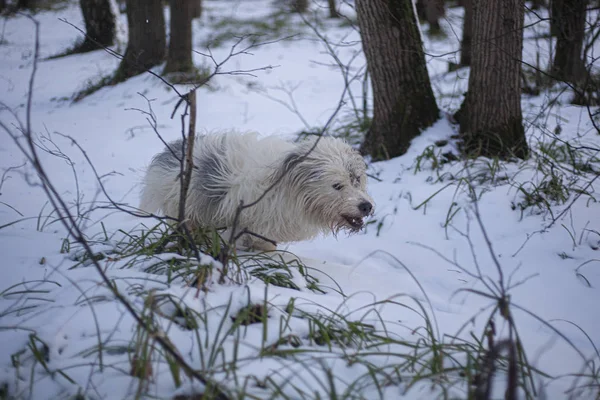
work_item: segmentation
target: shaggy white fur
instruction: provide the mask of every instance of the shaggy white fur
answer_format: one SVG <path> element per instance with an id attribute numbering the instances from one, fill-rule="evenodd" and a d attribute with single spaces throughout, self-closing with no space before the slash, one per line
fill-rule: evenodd
<path id="1" fill-rule="evenodd" d="M 363 227 L 363 218 L 373 213 L 373 201 L 366 191 L 366 166 L 362 157 L 341 139 L 322 137 L 315 148 L 306 156 L 317 139 L 313 137 L 296 144 L 274 136 L 260 138 L 255 134 L 222 133 L 199 136 L 194 146 L 194 165 L 185 210 L 186 221 L 192 229 L 199 227 L 228 228 L 223 238 L 228 238 L 240 201 L 247 205 L 259 198 L 269 186 L 279 179 L 279 183 L 257 204 L 241 212 L 236 232 L 246 229 L 276 242 L 292 242 L 312 238 L 320 233 L 337 232 L 343 228 L 355 233 Z M 161 210 L 165 215 L 177 218 L 180 188 L 179 178 L 182 144 L 181 140 L 169 144 L 163 152 L 154 157 L 146 173 L 140 208 L 151 213 Z M 245 249 L 274 250 L 274 245 L 251 235 L 245 235 L 238 246 Z"/>

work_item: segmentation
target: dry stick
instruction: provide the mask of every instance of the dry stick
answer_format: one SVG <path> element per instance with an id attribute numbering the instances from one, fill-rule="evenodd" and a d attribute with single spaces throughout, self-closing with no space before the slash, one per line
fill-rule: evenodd
<path id="1" fill-rule="evenodd" d="M 473 201 L 476 220 L 479 226 L 486 244 L 486 245 L 499 276 L 499 285 L 500 293 L 499 298 L 504 299 L 506 295 L 506 289 L 504 283 L 504 274 L 501 266 L 499 261 L 496 256 L 492 243 L 487 233 L 487 231 L 483 223 L 481 216 L 476 191 L 475 193 L 475 188 L 472 187 L 470 183 L 473 179 L 469 169 L 467 165 L 467 171 L 470 182 L 469 183 L 469 188 L 473 195 Z"/>
<path id="2" fill-rule="evenodd" d="M 168 243 L 171 237 L 177 236 L 178 232 L 181 239 L 186 238 L 198 262 L 200 262 L 200 253 L 198 248 L 195 244 L 191 233 L 186 225 L 181 222 L 185 220 L 181 213 L 181 209 L 185 210 L 185 206 L 181 206 L 178 219 L 166 216 L 162 217 L 156 215 L 152 213 L 146 213 L 143 215 L 138 215 L 128 210 L 118 209 L 131 215 L 146 217 L 152 217 L 161 221 L 172 220 L 178 222 L 179 231 L 169 235 L 169 239 L 162 245 L 157 248 L 162 250 Z M 164 139 L 158 130 L 156 117 L 152 108 L 151 100 L 141 93 L 137 93 L 146 100 L 148 105 L 149 111 L 134 109 L 147 116 L 147 120 L 156 135 L 180 164 L 180 171 L 179 178 L 183 176 L 183 160 Z M 183 139 L 182 146 L 185 150 L 184 120 L 187 110 L 190 105 L 188 97 L 190 93 L 194 91 L 194 103 L 195 101 L 195 88 L 189 93 L 181 96 L 179 101 L 174 108 L 171 118 L 172 118 L 180 104 L 185 100 L 186 102 L 186 109 L 182 116 L 182 135 Z M 196 107 L 192 107 L 193 119 L 190 119 L 190 130 L 195 136 Z M 106 192 L 101 182 L 99 182 L 104 193 L 111 203 L 115 205 Z M 95 169 L 86 155 L 86 159 L 95 171 Z M 188 195 L 183 196 L 184 201 L 179 204 L 184 204 Z M 76 143 L 79 148 L 85 155 L 85 151 Z M 194 167 L 192 162 L 190 172 Z M 187 185 L 189 188 L 189 179 Z M 182 181 L 181 187 L 184 186 Z"/>
<path id="3" fill-rule="evenodd" d="M 510 311 L 510 300 L 507 294 L 507 289 L 505 285 L 504 273 L 495 252 L 491 241 L 489 237 L 481 216 L 479 205 L 479 201 L 474 187 L 470 183 L 473 179 L 467 163 L 466 168 L 469 179 L 469 189 L 473 195 L 474 213 L 478 224 L 482 233 L 486 245 L 499 276 L 498 281 L 498 285 L 500 292 L 496 299 L 499 312 L 502 317 L 507 321 L 509 328 L 509 338 L 508 342 L 510 346 L 514 346 L 520 342 L 514 320 Z M 509 360 L 509 374 L 507 384 L 507 398 L 514 399 L 517 397 L 508 397 L 515 393 L 515 388 L 510 385 L 514 385 L 516 370 L 516 360 Z M 538 394 L 530 374 L 530 384 L 535 396 Z M 513 333 L 517 335 L 516 342 L 513 337 Z M 511 357 L 515 354 L 509 351 Z"/>
<path id="4" fill-rule="evenodd" d="M 195 245 L 194 239 L 185 221 L 185 202 L 187 195 L 193 164 L 191 158 L 187 161 L 190 164 L 189 171 L 185 169 L 186 155 L 185 118 L 191 104 L 189 97 L 190 93 L 194 93 L 194 120 L 190 119 L 189 129 L 193 129 L 189 134 L 194 140 L 195 134 L 195 120 L 196 116 L 195 109 L 195 88 L 180 99 L 185 101 L 186 106 L 181 116 L 182 150 L 182 157 L 179 158 L 180 164 L 179 181 L 180 179 L 180 194 L 177 224 L 174 234 L 179 234 L 180 239 L 179 244 L 183 248 L 187 240 L 188 245 L 189 245 L 199 263 L 201 259 L 199 248 Z M 193 141 L 189 148 L 193 150 Z M 191 152 L 188 157 L 192 157 Z"/>
<path id="5" fill-rule="evenodd" d="M 193 160 L 193 151 L 195 139 L 196 121 L 196 92 L 194 88 L 185 96 L 186 106 L 186 111 L 189 107 L 190 112 L 190 116 L 187 139 L 185 139 L 184 127 L 185 111 L 182 115 L 182 131 L 184 138 L 182 142 L 183 147 L 187 146 L 187 151 L 185 151 L 185 160 L 181 159 L 181 164 L 180 181 L 181 185 L 178 215 L 178 229 L 184 230 L 187 234 L 180 237 L 180 246 L 184 246 L 186 240 L 194 239 L 187 230 L 186 218 L 185 213 L 187 196 L 191 179 L 191 175 L 194 167 Z M 200 260 L 199 252 L 196 259 Z"/>
<path id="6" fill-rule="evenodd" d="M 180 220 L 183 222 L 185 210 L 185 202 L 191 179 L 191 176 L 194 165 L 193 160 L 193 152 L 195 140 L 196 120 L 197 109 L 196 108 L 196 90 L 191 90 L 188 95 L 188 99 L 190 108 L 190 116 L 187 143 L 186 168 L 182 190 L 182 206 L 180 206 L 179 215 Z"/>
<path id="7" fill-rule="evenodd" d="M 185 118 L 187 115 L 190 105 L 189 101 L 185 98 L 185 103 L 186 105 L 184 111 L 181 116 L 181 134 L 182 138 L 181 147 L 181 153 L 182 157 L 179 159 L 180 163 L 180 171 L 178 176 L 180 183 L 179 203 L 178 214 L 178 225 L 180 226 L 185 223 L 185 200 L 186 200 L 189 182 L 186 182 L 187 172 L 186 166 L 189 161 L 187 159 L 188 153 L 187 148 L 189 148 L 185 133 Z M 192 136 L 192 131 L 188 133 Z"/>
<path id="8" fill-rule="evenodd" d="M 217 398 L 224 399 L 228 398 L 216 383 L 208 381 L 203 375 L 188 364 L 170 342 L 166 334 L 155 327 L 148 326 L 133 307 L 119 291 L 105 273 L 98 261 L 93 257 L 94 253 L 74 218 L 69 211 L 67 205 L 49 178 L 41 164 L 31 132 L 31 108 L 34 82 L 39 58 L 39 22 L 29 15 L 25 15 L 35 24 L 35 47 L 32 71 L 29 82 L 26 115 L 26 129 L 22 131 L 27 143 L 27 149 L 19 142 L 17 137 L 13 136 L 2 121 L 0 124 L 9 134 L 26 157 L 33 165 L 42 183 L 42 187 L 59 216 L 61 222 L 65 228 L 84 249 L 105 285 L 135 320 L 161 347 L 167 353 L 183 368 L 188 375 L 196 379 L 206 387 L 213 387 L 217 392 Z"/>
<path id="9" fill-rule="evenodd" d="M 506 397 L 507 400 L 516 400 L 517 396 L 516 391 L 518 386 L 517 375 L 517 368 L 515 344 L 512 340 L 505 340 L 495 344 L 491 340 L 490 348 L 485 356 L 480 378 L 475 387 L 474 398 L 477 400 L 490 400 L 492 393 L 493 381 L 496 370 L 495 362 L 499 357 L 501 352 L 506 349 L 508 353 L 508 371 Z"/>

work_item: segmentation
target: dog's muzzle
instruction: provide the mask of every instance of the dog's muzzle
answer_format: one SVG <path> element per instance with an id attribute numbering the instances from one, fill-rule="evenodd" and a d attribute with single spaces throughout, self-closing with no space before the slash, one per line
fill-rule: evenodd
<path id="1" fill-rule="evenodd" d="M 342 214 L 341 217 L 345 220 L 345 224 L 351 231 L 355 232 L 360 230 L 364 225 L 363 219 L 373 214 L 373 205 L 368 201 L 364 201 L 358 204 L 357 209 L 358 213 L 356 215 L 352 214 Z"/>

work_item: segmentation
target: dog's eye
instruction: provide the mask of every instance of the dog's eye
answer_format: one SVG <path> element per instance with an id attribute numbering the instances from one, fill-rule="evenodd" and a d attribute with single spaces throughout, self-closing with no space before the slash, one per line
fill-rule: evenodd
<path id="1" fill-rule="evenodd" d="M 342 190 L 344 186 L 340 183 L 337 183 L 331 186 L 336 190 Z"/>

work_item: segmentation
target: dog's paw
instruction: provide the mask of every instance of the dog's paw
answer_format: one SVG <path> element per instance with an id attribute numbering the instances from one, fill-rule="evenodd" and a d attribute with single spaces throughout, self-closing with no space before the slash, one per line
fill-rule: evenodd
<path id="1" fill-rule="evenodd" d="M 264 240 L 250 234 L 243 234 L 236 242 L 235 247 L 239 250 L 245 251 L 264 252 L 272 252 L 277 250 L 277 245 L 269 241 Z M 224 238 L 229 238 L 231 234 L 231 230 L 228 228 L 222 236 Z"/>
<path id="2" fill-rule="evenodd" d="M 254 237 L 250 235 L 243 235 L 245 236 L 241 242 L 242 246 L 249 251 L 253 251 L 272 252 L 277 250 L 276 244 Z"/>

